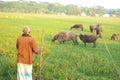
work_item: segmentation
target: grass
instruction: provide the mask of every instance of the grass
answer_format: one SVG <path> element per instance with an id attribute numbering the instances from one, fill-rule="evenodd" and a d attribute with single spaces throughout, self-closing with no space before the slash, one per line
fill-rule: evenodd
<path id="1" fill-rule="evenodd" d="M 42 80 L 119 80 L 119 75 L 117 73 L 116 68 L 119 72 L 120 62 L 120 51 L 119 53 L 120 45 L 120 41 L 115 40 L 115 41 L 110 40 L 111 35 L 114 33 L 119 33 L 120 31 L 120 19 L 118 18 L 110 18 L 94 17 L 90 17 L 70 16 L 66 16 L 46 15 L 28 14 L 14 13 L 0 13 L 0 65 L 0 80 L 16 80 L 16 74 L 17 68 L 16 59 L 17 57 L 16 42 L 17 37 L 21 35 L 23 27 L 27 25 L 30 26 L 31 30 L 31 34 L 35 39 L 38 45 L 39 48 L 40 46 L 41 33 L 44 28 L 45 33 L 44 40 L 43 62 L 43 67 L 41 76 Z M 89 24 L 100 23 L 102 24 L 103 30 L 103 38 L 99 38 L 97 41 L 97 47 L 93 49 L 93 44 L 87 44 L 87 47 L 84 47 L 84 44 L 80 41 L 79 37 L 78 39 L 79 45 L 72 45 L 72 41 L 69 41 L 64 44 L 60 44 L 59 42 L 51 43 L 51 40 L 53 36 L 57 33 L 61 31 L 70 31 L 70 27 L 75 24 L 79 24 L 77 23 L 82 23 L 84 26 L 84 31 L 76 30 L 71 30 L 78 34 L 95 34 L 95 31 L 94 33 L 90 33 L 89 28 Z M 38 75 L 39 71 L 39 57 L 38 55 L 34 55 L 33 72 L 33 80 L 37 80 L 41 77 Z M 105 44 L 103 40 L 104 38 L 106 43 L 110 51 L 113 59 L 114 60 L 114 64 L 113 64 L 109 54 L 108 53 L 105 47 Z M 116 63 L 117 67 L 113 65 Z"/>

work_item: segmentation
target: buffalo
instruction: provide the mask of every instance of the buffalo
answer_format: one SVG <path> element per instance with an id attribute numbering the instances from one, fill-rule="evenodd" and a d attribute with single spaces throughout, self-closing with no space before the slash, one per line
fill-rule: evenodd
<path id="1" fill-rule="evenodd" d="M 111 40 L 120 40 L 120 34 L 114 34 L 111 36 Z"/>
<path id="2" fill-rule="evenodd" d="M 70 29 L 74 29 L 72 28 L 77 29 L 81 29 L 82 32 L 83 30 L 83 25 L 81 24 L 77 24 L 73 25 Z"/>
<path id="3" fill-rule="evenodd" d="M 74 44 L 78 44 L 77 37 L 77 35 L 73 32 L 60 32 L 54 36 L 51 41 L 53 42 L 57 40 L 58 41 L 61 43 L 65 43 L 63 42 L 68 41 L 72 40 Z"/>
<path id="4" fill-rule="evenodd" d="M 103 31 L 101 25 L 102 24 L 91 24 L 90 27 L 90 32 L 93 32 L 93 30 L 96 30 L 96 35 L 99 35 L 99 37 L 102 37 L 102 33 Z"/>
<path id="5" fill-rule="evenodd" d="M 96 41 L 98 38 L 98 36 L 94 35 L 84 35 L 80 34 L 79 37 L 82 42 L 83 42 L 85 47 L 86 47 L 86 43 L 93 43 L 93 47 L 96 47 Z"/>
<path id="6" fill-rule="evenodd" d="M 102 37 L 102 31 L 103 33 L 102 27 L 98 26 L 100 27 L 96 27 L 96 35 L 99 35 L 97 36 Z"/>
<path id="7" fill-rule="evenodd" d="M 92 24 L 88 27 L 90 28 L 90 32 L 94 32 L 92 31 L 97 29 L 95 28 L 98 27 L 102 24 Z"/>

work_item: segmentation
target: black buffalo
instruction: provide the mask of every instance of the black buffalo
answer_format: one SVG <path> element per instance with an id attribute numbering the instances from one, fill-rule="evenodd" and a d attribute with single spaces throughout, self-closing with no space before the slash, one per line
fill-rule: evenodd
<path id="1" fill-rule="evenodd" d="M 77 24 L 73 25 L 70 29 L 74 29 L 72 28 L 77 29 L 81 29 L 83 32 L 83 25 L 81 24 Z"/>
<path id="2" fill-rule="evenodd" d="M 96 27 L 96 35 L 99 35 L 97 36 L 102 37 L 102 31 L 103 33 L 102 27 L 98 26 L 100 27 Z"/>
<path id="3" fill-rule="evenodd" d="M 86 47 L 86 43 L 93 43 L 95 45 L 92 47 L 96 47 L 96 41 L 98 38 L 98 36 L 94 35 L 84 35 L 80 34 L 79 37 L 80 39 L 84 44 Z"/>
<path id="4" fill-rule="evenodd" d="M 96 31 L 96 35 L 99 35 L 97 36 L 102 37 L 102 33 L 103 31 L 101 25 L 102 24 L 92 24 L 88 27 L 90 28 L 90 32 L 93 32 L 94 29 Z"/>
<path id="5" fill-rule="evenodd" d="M 95 30 L 97 26 L 98 27 L 102 24 L 92 24 L 88 27 L 90 28 L 90 32 L 94 32 L 92 31 Z"/>

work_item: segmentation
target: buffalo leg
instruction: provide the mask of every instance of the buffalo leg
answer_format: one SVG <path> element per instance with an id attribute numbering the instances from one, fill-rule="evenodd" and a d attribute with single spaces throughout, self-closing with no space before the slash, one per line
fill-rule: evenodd
<path id="1" fill-rule="evenodd" d="M 84 47 L 86 47 L 86 43 L 84 41 Z"/>
<path id="2" fill-rule="evenodd" d="M 94 49 L 96 46 L 96 42 L 93 42 L 94 47 L 93 45 Z"/>

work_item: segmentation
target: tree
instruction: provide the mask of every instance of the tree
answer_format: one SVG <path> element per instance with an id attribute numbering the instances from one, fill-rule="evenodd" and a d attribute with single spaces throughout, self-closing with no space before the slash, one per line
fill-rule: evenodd
<path id="1" fill-rule="evenodd" d="M 96 6 L 94 7 L 95 9 L 95 14 L 99 14 L 97 15 L 102 16 L 105 12 L 105 11 L 104 7 L 100 6 Z"/>
<path id="2" fill-rule="evenodd" d="M 0 1 L 0 12 L 14 12 L 29 13 L 35 13 L 40 14 L 38 13 L 52 14 L 61 13 L 65 13 L 69 15 L 81 15 L 82 11 L 83 12 L 88 15 L 91 16 L 95 16 L 95 14 L 99 14 L 97 15 L 101 16 L 105 13 L 108 13 L 112 15 L 116 15 L 120 16 L 120 8 L 119 10 L 117 9 L 104 9 L 104 7 L 100 6 L 95 6 L 88 8 L 90 7 L 79 7 L 76 5 L 67 5 L 65 6 L 61 4 L 57 3 L 41 2 L 38 3 L 34 1 L 19 0 L 17 1 L 10 1 L 8 2 Z"/>
<path id="3" fill-rule="evenodd" d="M 117 10 L 117 14 L 120 18 L 120 9 Z"/>
<path id="4" fill-rule="evenodd" d="M 90 7 L 88 10 L 88 15 L 91 16 L 95 16 L 95 11 L 94 7 Z"/>
<path id="5" fill-rule="evenodd" d="M 76 5 L 68 5 L 64 8 L 66 8 L 66 13 L 69 14 L 73 15 L 77 15 L 81 14 L 81 9 Z"/>

